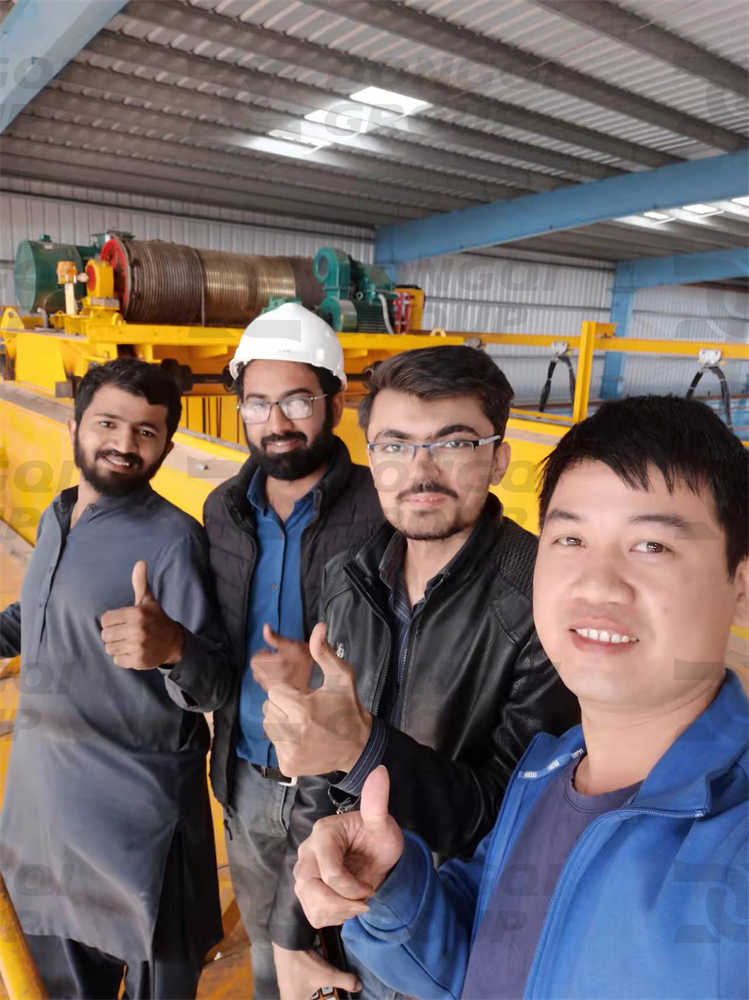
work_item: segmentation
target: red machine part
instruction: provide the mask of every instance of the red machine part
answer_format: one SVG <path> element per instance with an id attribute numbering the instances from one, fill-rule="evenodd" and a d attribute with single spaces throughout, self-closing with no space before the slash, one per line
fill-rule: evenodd
<path id="1" fill-rule="evenodd" d="M 127 315 L 130 299 L 132 284 L 129 256 L 124 242 L 119 237 L 112 237 L 103 245 L 101 253 L 101 259 L 113 268 L 114 276 L 114 286 L 115 294 L 119 301 L 123 315 Z M 89 295 L 92 288 L 89 284 Z"/>
<path id="2" fill-rule="evenodd" d="M 85 270 L 88 280 L 86 284 L 86 294 L 90 296 L 95 294 L 96 290 L 96 271 L 92 263 L 90 262 L 86 265 Z"/>

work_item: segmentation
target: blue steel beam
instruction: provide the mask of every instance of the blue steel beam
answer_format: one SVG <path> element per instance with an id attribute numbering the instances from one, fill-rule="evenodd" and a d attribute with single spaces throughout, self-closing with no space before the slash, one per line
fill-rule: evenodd
<path id="1" fill-rule="evenodd" d="M 749 276 L 749 248 L 742 247 L 703 253 L 696 253 L 656 258 L 644 258 L 618 262 L 612 293 L 611 322 L 617 323 L 616 336 L 628 336 L 635 294 L 638 289 L 666 285 L 720 280 L 737 277 Z M 600 394 L 603 399 L 616 398 L 620 395 L 625 357 L 622 353 L 608 351 L 605 358 Z"/>
<path id="2" fill-rule="evenodd" d="M 522 196 L 511 200 L 478 205 L 457 211 L 430 216 L 423 219 L 381 227 L 376 234 L 375 261 L 399 262 L 474 249 L 578 227 L 654 209 L 672 208 L 686 204 L 731 198 L 749 193 L 749 153 L 749 149 L 715 157 L 681 163 L 566 187 L 547 193 Z"/>
<path id="3" fill-rule="evenodd" d="M 60 71 L 126 4 L 127 0 L 17 0 L 16 4 L 0 24 L 0 134 L 4 131 L 24 108 Z"/>
<path id="4" fill-rule="evenodd" d="M 635 289 L 657 286 L 720 280 L 745 276 L 749 276 L 749 247 L 740 247 L 710 252 L 677 255 L 668 257 L 646 258 L 620 262 L 617 267 L 617 282 Z"/>

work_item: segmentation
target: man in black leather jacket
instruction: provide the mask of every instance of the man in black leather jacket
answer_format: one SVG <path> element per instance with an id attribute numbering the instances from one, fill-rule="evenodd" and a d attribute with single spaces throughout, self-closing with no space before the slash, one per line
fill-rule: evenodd
<path id="1" fill-rule="evenodd" d="M 326 568 L 321 609 L 326 626 L 317 625 L 309 646 L 324 675 L 322 688 L 304 692 L 283 684 L 271 687 L 265 707 L 266 730 L 285 772 L 302 776 L 292 814 L 289 845 L 271 923 L 282 1000 L 303 1000 L 317 987 L 331 983 L 353 990 L 357 976 L 336 974 L 310 951 L 313 934 L 295 901 L 290 880 L 296 849 L 319 816 L 356 804 L 365 778 L 379 764 L 386 764 L 392 776 L 390 811 L 401 825 L 420 834 L 440 856 L 469 855 L 492 826 L 509 776 L 532 736 L 541 729 L 559 734 L 577 721 L 578 708 L 541 649 L 531 619 L 531 584 L 537 539 L 507 518 L 489 486 L 500 482 L 509 464 L 510 448 L 502 439 L 513 393 L 505 377 L 487 355 L 468 347 L 435 347 L 395 356 L 376 369 L 360 411 L 376 486 L 388 523 L 365 546 L 334 558 Z M 367 970 L 357 968 L 366 1000 L 391 995 Z"/>

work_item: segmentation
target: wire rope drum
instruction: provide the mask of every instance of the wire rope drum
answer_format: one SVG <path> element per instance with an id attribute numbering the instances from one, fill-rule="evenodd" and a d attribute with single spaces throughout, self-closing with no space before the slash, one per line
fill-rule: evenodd
<path id="1" fill-rule="evenodd" d="M 203 266 L 199 253 L 193 248 L 163 241 L 137 241 L 115 236 L 107 241 L 102 249 L 102 258 L 114 268 L 115 292 L 120 301 L 123 318 L 132 323 L 163 323 L 197 325 L 203 321 L 205 297 L 205 280 Z"/>
<path id="2" fill-rule="evenodd" d="M 114 234 L 104 245 L 101 257 L 114 268 L 115 293 L 120 302 L 123 318 L 129 322 L 161 324 L 243 326 L 266 307 L 272 299 L 300 299 L 305 306 L 313 307 L 322 301 L 323 290 L 314 273 L 312 258 L 247 255 L 211 250 L 203 250 L 159 240 L 141 241 Z"/>

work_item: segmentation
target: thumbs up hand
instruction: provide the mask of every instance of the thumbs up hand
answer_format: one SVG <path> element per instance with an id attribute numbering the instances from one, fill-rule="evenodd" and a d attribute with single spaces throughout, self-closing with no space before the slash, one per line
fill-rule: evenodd
<path id="1" fill-rule="evenodd" d="M 308 689 L 313 662 L 307 642 L 287 639 L 274 632 L 267 623 L 263 627 L 263 637 L 269 649 L 259 651 L 252 656 L 250 664 L 254 679 L 267 691 L 274 685 L 284 683 L 303 691 Z"/>
<path id="2" fill-rule="evenodd" d="M 310 836 L 300 846 L 294 872 L 296 882 L 295 890 L 309 922 L 315 927 L 335 926 L 368 910 L 367 900 L 376 892 L 401 856 L 404 845 L 403 835 L 397 823 L 388 812 L 389 776 L 385 766 L 379 766 L 368 776 L 362 791 L 360 810 L 327 817 L 317 821 Z"/>
<path id="3" fill-rule="evenodd" d="M 265 732 L 275 747 L 281 771 L 288 776 L 322 774 L 337 770 L 349 771 L 357 761 L 369 738 L 372 725 L 371 715 L 361 706 L 356 691 L 353 667 L 339 657 L 325 640 L 326 626 L 318 623 L 310 636 L 309 650 L 323 672 L 323 685 L 317 690 L 299 690 L 288 683 L 272 684 L 268 690 L 268 698 L 263 707 Z"/>
<path id="4" fill-rule="evenodd" d="M 134 595 L 134 605 L 105 612 L 101 617 L 101 638 L 107 651 L 117 665 L 127 669 L 148 670 L 164 665 L 175 663 L 181 658 L 184 646 L 184 631 L 181 625 L 167 616 L 151 592 L 147 578 L 147 563 L 142 560 L 135 563 L 132 573 L 132 584 Z"/>

